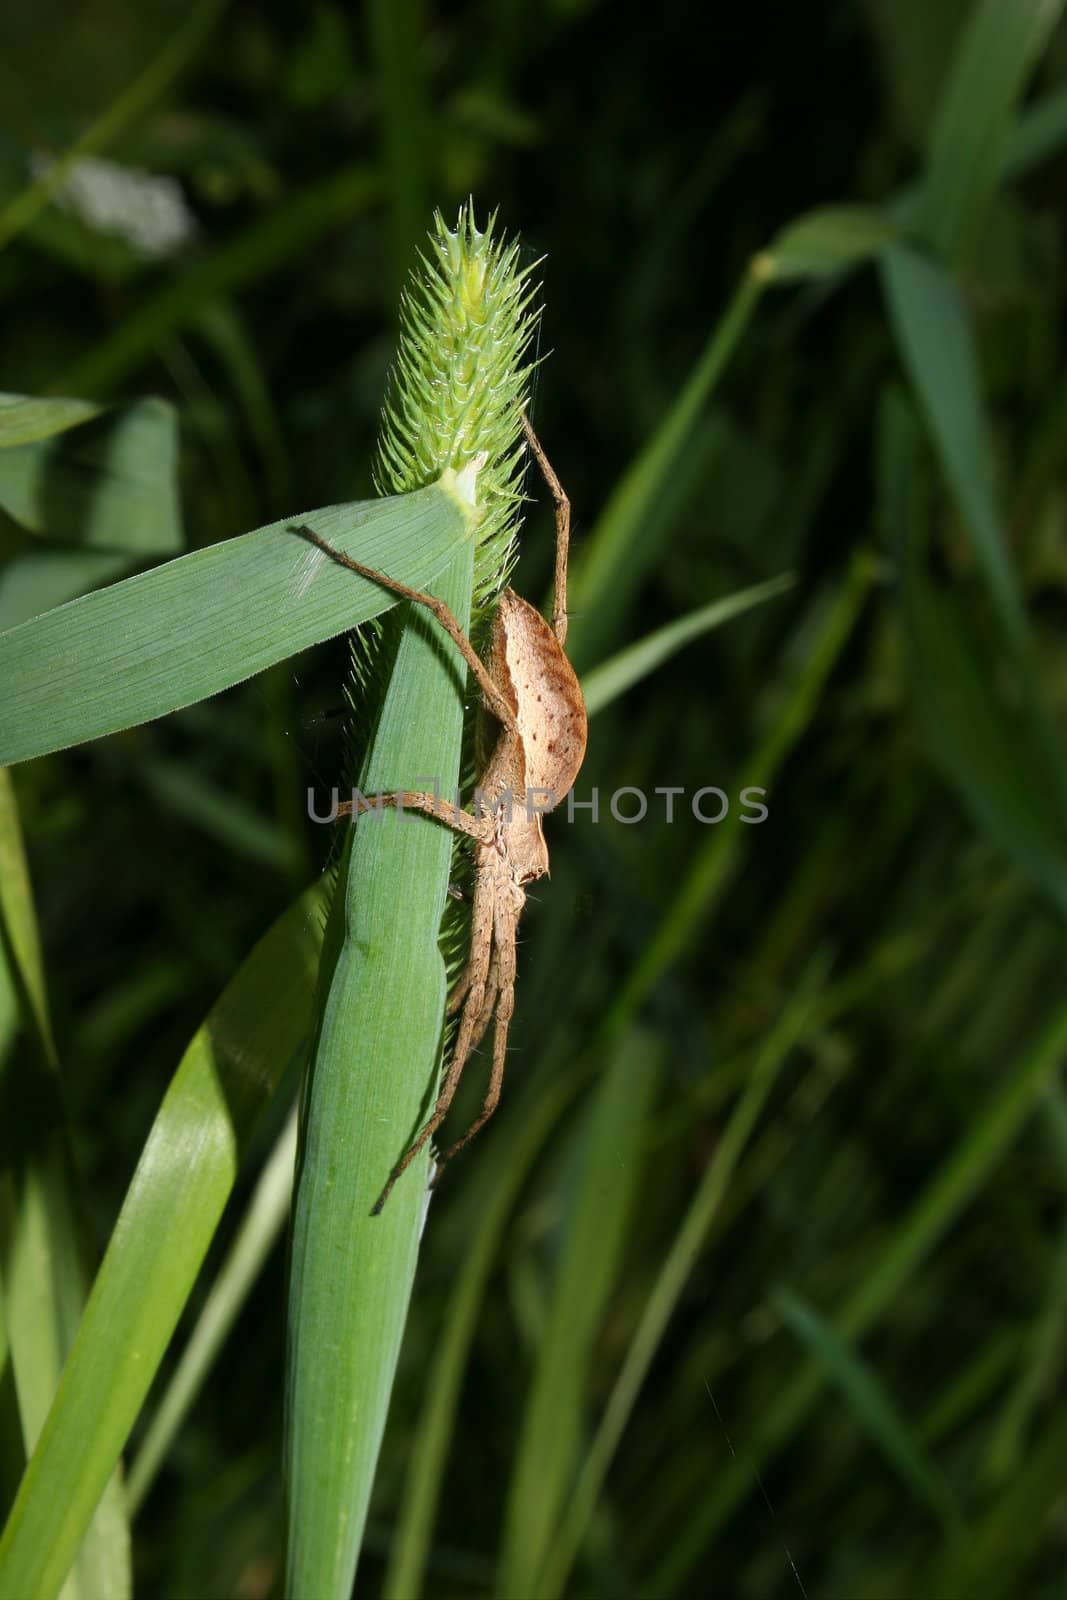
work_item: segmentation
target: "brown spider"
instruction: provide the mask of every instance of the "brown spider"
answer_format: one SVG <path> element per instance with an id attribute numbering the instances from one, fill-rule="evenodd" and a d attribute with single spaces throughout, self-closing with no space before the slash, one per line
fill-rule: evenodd
<path id="1" fill-rule="evenodd" d="M 588 723 L 579 683 L 563 648 L 567 630 L 566 594 L 570 515 L 568 500 L 525 415 L 523 429 L 555 500 L 556 548 L 553 626 L 509 587 L 502 592 L 493 625 L 487 664 L 481 661 L 448 606 L 346 556 L 306 526 L 297 529 L 335 561 L 431 611 L 460 650 L 502 729 L 476 792 L 476 814 L 467 813 L 432 794 L 402 790 L 373 802 L 422 811 L 476 841 L 470 958 L 449 999 L 448 1014 L 462 1010 L 454 1050 L 431 1117 L 393 1169 L 372 1212 L 378 1215 L 399 1177 L 446 1116 L 469 1055 L 496 1018 L 489 1086 L 480 1114 L 470 1128 L 438 1161 L 441 1167 L 476 1134 L 496 1109 L 501 1089 L 509 1025 L 514 1006 L 517 927 L 526 898 L 525 885 L 549 873 L 549 860 L 541 814 L 557 806 L 573 786 L 585 754 Z"/>

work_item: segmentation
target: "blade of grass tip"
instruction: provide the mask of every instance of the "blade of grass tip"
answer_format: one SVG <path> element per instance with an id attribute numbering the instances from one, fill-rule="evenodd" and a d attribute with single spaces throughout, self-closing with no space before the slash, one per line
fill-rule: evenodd
<path id="1" fill-rule="evenodd" d="M 850 270 L 866 263 L 899 240 L 899 232 L 891 218 L 869 208 L 850 206 L 832 206 L 818 209 L 804 215 L 782 228 L 759 258 L 768 278 L 779 284 L 823 278 Z"/>
<path id="2" fill-rule="evenodd" d="M 815 1001 L 825 984 L 830 962 L 817 955 L 800 982 L 796 991 L 759 1049 L 749 1079 L 732 1112 L 649 1295 L 563 1517 L 535 1593 L 543 1600 L 553 1600 L 564 1592 L 576 1556 L 591 1519 L 608 1472 L 656 1353 L 719 1213 L 720 1205 L 781 1070 L 806 1028 Z"/>
<path id="3" fill-rule="evenodd" d="M 221 1267 L 191 1335 L 129 1470 L 125 1497 L 131 1518 L 135 1517 L 218 1354 L 288 1219 L 297 1143 L 297 1113 L 294 1109 L 280 1134 L 260 1176 L 240 1228 Z"/>
<path id="4" fill-rule="evenodd" d="M 970 1119 L 965 1133 L 888 1240 L 878 1261 L 830 1322 L 838 1336 L 855 1344 L 868 1333 L 967 1206 L 973 1202 L 989 1176 L 1039 1104 L 1047 1079 L 1062 1068 L 1067 1047 L 1067 1007 L 1061 1007 L 1029 1046 L 1018 1065 Z M 700 1501 L 672 1550 L 648 1584 L 649 1592 L 665 1595 L 676 1594 L 724 1522 L 751 1487 L 752 1468 L 759 1470 L 795 1435 L 814 1406 L 826 1381 L 823 1367 L 809 1359 L 793 1381 L 784 1387 L 746 1445 L 746 1459 L 724 1472 L 708 1494 L 703 1484 Z"/>
<path id="5" fill-rule="evenodd" d="M 192 57 L 223 11 L 228 0 L 201 0 L 188 13 L 180 26 L 150 63 L 68 150 L 50 166 L 35 183 L 12 199 L 0 214 L 0 250 L 25 229 L 63 186 L 81 157 L 101 151 L 131 125 L 161 96 Z"/>
<path id="6" fill-rule="evenodd" d="M 77 399 L 43 399 L 22 395 L 5 393 L 0 395 L 0 450 L 19 447 L 53 437 L 100 415 L 103 408 L 98 403 Z"/>
<path id="7" fill-rule="evenodd" d="M 580 561 L 575 562 L 569 588 L 573 635 L 568 650 L 579 672 L 604 652 L 607 642 L 614 636 L 620 615 L 642 576 L 657 560 L 657 552 L 644 535 L 653 510 L 680 458 L 702 411 L 747 328 L 767 279 L 758 257 L 745 274 L 673 406 L 621 478 L 585 544 Z"/>
<path id="8" fill-rule="evenodd" d="M 978 0 L 963 28 L 932 127 L 918 220 L 923 233 L 942 257 L 959 258 L 976 236 L 984 211 L 995 189 L 1014 107 L 1062 12 L 1064 0 Z"/>
<path id="9" fill-rule="evenodd" d="M 352 832 L 320 988 L 318 1033 L 306 1085 L 292 1231 L 287 1362 L 286 1467 L 289 1530 L 286 1591 L 292 1600 L 346 1600 L 352 1588 L 426 1212 L 427 1147 L 411 1163 L 379 1215 L 370 1215 L 395 1164 L 409 1146 L 432 1103 L 442 1050 L 446 984 L 440 937 L 453 853 L 450 832 L 426 816 L 367 816 Z M 432 471 L 455 467 L 468 490 L 470 526 L 477 531 L 433 589 L 466 628 L 476 591 L 481 621 L 502 583 L 520 500 L 521 410 L 528 396 L 527 355 L 536 320 L 530 285 L 517 264 L 518 247 L 478 231 L 468 205 L 453 233 L 439 217 L 423 267 L 402 304 L 402 333 L 379 448 L 377 480 L 382 487 L 411 487 Z M 457 653 L 424 608 L 411 608 L 394 619 L 400 625 L 359 786 L 364 793 L 438 783 L 443 794 L 454 792 L 460 767 L 465 676 Z"/>
<path id="10" fill-rule="evenodd" d="M 585 1086 L 587 1075 L 577 1070 L 544 1090 L 528 1093 L 508 1116 L 499 1140 L 488 1146 L 472 1191 L 471 1216 L 476 1219 L 463 1252 L 459 1277 L 451 1295 L 425 1387 L 425 1400 L 408 1455 L 409 1465 L 383 1589 L 384 1600 L 405 1600 L 424 1591 L 426 1561 L 459 1399 L 460 1388 L 486 1287 L 508 1218 L 525 1181 L 551 1133 L 579 1090 Z"/>
<path id="11" fill-rule="evenodd" d="M 32 1453 L 50 1406 L 84 1306 L 88 1286 L 64 1116 L 58 1089 L 58 1061 L 49 1013 L 39 933 L 11 776 L 0 768 L 0 966 L 12 975 L 11 990 L 21 999 L 26 1031 L 37 1042 L 36 1061 L 28 1052 L 9 1063 L 3 1074 L 6 1137 L 0 1161 L 5 1173 L 0 1203 L 0 1290 L 26 1456 Z M 131 1591 L 129 1532 L 117 1474 L 112 1476 L 83 1541 L 66 1588 L 67 1598 L 123 1600 Z"/>
<path id="12" fill-rule="evenodd" d="M 742 824 L 740 809 L 732 809 L 723 821 L 715 825 L 643 951 L 618 992 L 603 1026 L 609 1031 L 625 1024 L 666 968 L 690 945 L 695 930 L 714 904 L 735 865 L 752 826 Z M 745 773 L 740 789 L 766 790 L 809 725 L 830 676 L 863 608 L 874 571 L 870 556 L 861 550 L 854 556 L 840 590 L 830 603 L 818 605 L 817 632 L 789 697 Z"/>
<path id="13" fill-rule="evenodd" d="M 539 1593 L 535 1583 L 548 1553 L 556 1524 L 570 1491 L 579 1446 L 593 1342 L 616 1281 L 638 1196 L 646 1113 L 652 1102 L 665 1055 L 661 1042 L 637 1030 L 626 1037 L 598 1088 L 581 1134 L 574 1187 L 565 1213 L 561 1250 L 509 1489 L 495 1593 L 502 1599 Z"/>
<path id="14" fill-rule="evenodd" d="M 836 1386 L 849 1404 L 854 1417 L 864 1427 L 889 1462 L 948 1532 L 958 1531 L 962 1525 L 962 1516 L 950 1484 L 927 1454 L 872 1368 L 841 1339 L 808 1301 L 795 1292 L 782 1287 L 771 1296 L 771 1304 L 788 1327 L 823 1368 L 828 1382 Z"/>
<path id="15" fill-rule="evenodd" d="M 0 680 L 6 685 L 0 728 L 0 764 L 12 764 L 150 720 L 207 697 L 394 606 L 397 596 L 378 584 L 357 577 L 294 532 L 302 520 L 339 549 L 417 588 L 431 587 L 441 569 L 470 538 L 460 493 L 447 475 L 439 483 L 412 494 L 321 509 L 194 552 L 79 599 L 0 635 Z"/>
<path id="16" fill-rule="evenodd" d="M 398 292 L 415 263 L 417 249 L 423 237 L 428 206 L 429 111 L 422 64 L 426 30 L 422 0 L 371 0 L 366 12 L 379 104 L 379 119 L 390 207 L 394 282 Z"/>
<path id="17" fill-rule="evenodd" d="M 712 602 L 657 630 L 610 658 L 583 676 L 582 687 L 587 715 L 592 717 L 652 672 L 691 641 L 719 627 L 757 605 L 788 591 L 796 581 L 790 573 L 784 575 Z"/>
<path id="18" fill-rule="evenodd" d="M 224 992 L 185 1053 L 153 1125 L 93 1288 L 52 1406 L 0 1541 L 0 1597 L 4 1600 L 51 1600 L 58 1592 L 155 1375 L 226 1204 L 251 1127 L 297 1053 L 304 1051 L 312 1020 L 313 986 L 322 937 L 323 885 L 315 885 L 265 935 Z"/>

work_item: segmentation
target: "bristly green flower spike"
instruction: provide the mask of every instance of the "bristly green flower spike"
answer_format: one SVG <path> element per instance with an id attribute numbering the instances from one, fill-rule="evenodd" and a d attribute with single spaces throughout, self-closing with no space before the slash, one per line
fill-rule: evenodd
<path id="1" fill-rule="evenodd" d="M 539 319 L 538 286 L 530 280 L 536 264 L 519 266 L 519 244 L 498 237 L 494 212 L 482 233 L 475 225 L 472 201 L 461 207 L 454 232 L 437 213 L 427 253 L 422 256 L 402 297 L 400 342 L 384 410 L 374 480 L 380 493 L 401 493 L 427 486 L 447 468 L 459 471 L 481 453 L 487 457 L 476 482 L 482 515 L 477 534 L 474 598 L 475 619 L 502 588 L 515 556 L 521 471 L 527 457 L 521 431 L 521 409 L 526 405 L 532 368 L 529 353 Z"/>

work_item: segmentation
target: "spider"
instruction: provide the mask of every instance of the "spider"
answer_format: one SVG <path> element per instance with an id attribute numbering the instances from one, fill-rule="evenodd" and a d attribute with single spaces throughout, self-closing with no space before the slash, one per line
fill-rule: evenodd
<path id="1" fill-rule="evenodd" d="M 372 1211 L 379 1214 L 399 1177 L 446 1117 L 468 1058 L 495 1021 L 491 1075 L 481 1111 L 467 1132 L 439 1158 L 438 1171 L 488 1122 L 499 1102 L 515 988 L 517 927 L 526 900 L 525 886 L 549 872 L 549 860 L 541 815 L 556 807 L 572 787 L 585 755 L 588 722 L 577 676 L 565 653 L 570 504 L 527 418 L 522 414 L 523 429 L 555 502 L 556 558 L 552 625 L 509 587 L 502 592 L 492 628 L 487 662 L 483 664 L 446 603 L 347 557 L 305 525 L 296 529 L 335 561 L 432 612 L 463 656 L 502 729 L 476 791 L 476 813 L 465 812 L 435 795 L 409 790 L 381 796 L 374 803 L 422 811 L 475 841 L 470 957 L 448 1000 L 448 1015 L 461 1013 L 452 1057 L 429 1119 L 393 1169 Z"/>

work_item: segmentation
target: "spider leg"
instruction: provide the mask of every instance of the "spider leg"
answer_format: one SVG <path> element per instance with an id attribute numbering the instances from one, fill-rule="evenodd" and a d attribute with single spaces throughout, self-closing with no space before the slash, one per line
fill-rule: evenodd
<path id="1" fill-rule="evenodd" d="M 570 502 L 524 411 L 522 421 L 524 432 L 555 502 L 556 550 L 553 613 L 552 623 L 557 639 L 562 646 L 565 642 L 568 624 L 567 603 L 567 579 L 570 532 Z"/>
<path id="2" fill-rule="evenodd" d="M 496 946 L 494 940 L 494 947 L 482 1009 L 470 1041 L 470 1050 L 474 1051 L 478 1049 L 496 1009 L 499 993 L 499 982 Z"/>
<path id="3" fill-rule="evenodd" d="M 463 1002 L 471 987 L 476 963 L 472 955 L 457 979 L 449 996 L 445 1014 L 451 1017 L 461 1009 Z M 489 975 L 488 988 L 495 989 L 495 975 L 496 965 L 495 950 Z M 493 869 L 478 866 L 475 873 L 475 897 L 482 874 Z M 481 1034 L 472 1043 L 473 1049 L 480 1040 Z"/>
<path id="4" fill-rule="evenodd" d="M 427 593 L 415 590 L 379 571 L 355 560 L 331 544 L 306 524 L 292 524 L 290 530 L 307 539 L 337 563 L 353 571 L 358 575 L 391 591 L 411 602 L 426 607 L 452 639 L 477 681 L 488 704 L 502 724 L 513 733 L 517 731 L 516 713 L 493 680 L 446 602 Z"/>
<path id="5" fill-rule="evenodd" d="M 472 922 L 471 982 L 467 993 L 451 1063 L 438 1095 L 433 1112 L 412 1145 L 397 1163 L 372 1211 L 372 1216 L 380 1213 L 394 1185 L 443 1120 L 450 1106 L 471 1047 L 471 1041 L 482 1013 L 493 946 L 494 906 L 497 897 L 498 873 L 488 872 L 479 873 L 476 883 Z"/>
<path id="6" fill-rule="evenodd" d="M 493 823 L 491 818 L 478 818 L 462 810 L 441 796 L 415 791 L 398 791 L 371 797 L 363 796 L 355 806 L 349 800 L 338 805 L 337 816 L 350 815 L 355 808 L 361 815 L 377 810 L 381 807 L 393 807 L 425 813 L 454 831 L 462 833 L 480 842 L 486 842 L 492 836 Z"/>
<path id="7" fill-rule="evenodd" d="M 524 897 L 516 898 L 509 894 L 498 899 L 494 925 L 495 951 L 494 961 L 499 985 L 495 1014 L 494 1050 L 489 1084 L 481 1112 L 463 1136 L 439 1158 L 434 1181 L 435 1186 L 445 1165 L 472 1140 L 493 1114 L 499 1102 L 504 1070 L 509 1024 L 513 1013 L 516 969 L 516 934 Z"/>

